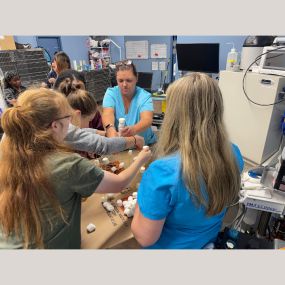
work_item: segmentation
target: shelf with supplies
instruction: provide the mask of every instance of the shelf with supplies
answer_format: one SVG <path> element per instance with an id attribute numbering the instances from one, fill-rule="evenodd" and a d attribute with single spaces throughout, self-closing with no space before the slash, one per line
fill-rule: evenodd
<path id="1" fill-rule="evenodd" d="M 103 69 L 108 67 L 111 62 L 110 45 L 109 38 L 106 36 L 89 36 L 88 42 L 89 52 L 88 50 L 90 63 L 92 67 L 92 69 Z"/>

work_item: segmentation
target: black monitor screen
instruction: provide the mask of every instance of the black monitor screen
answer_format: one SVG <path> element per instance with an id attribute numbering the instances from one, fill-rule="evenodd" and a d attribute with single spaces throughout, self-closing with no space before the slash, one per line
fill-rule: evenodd
<path id="1" fill-rule="evenodd" d="M 151 91 L 152 83 L 152 79 L 153 73 L 149 72 L 138 72 L 138 79 L 137 86 L 138 86 L 145 89 L 145 90 L 150 91 Z"/>
<path id="2" fill-rule="evenodd" d="M 219 43 L 196 43 L 194 44 L 176 44 L 177 53 L 178 69 L 182 71 L 189 71 L 211 73 L 219 73 Z"/>

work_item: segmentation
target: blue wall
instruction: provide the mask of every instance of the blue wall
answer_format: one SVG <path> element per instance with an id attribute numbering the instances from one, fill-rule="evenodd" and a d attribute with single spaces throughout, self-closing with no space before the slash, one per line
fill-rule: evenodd
<path id="1" fill-rule="evenodd" d="M 110 36 L 111 40 L 113 40 L 117 45 L 121 47 L 121 58 L 122 60 L 125 59 L 125 53 L 124 36 Z M 119 51 L 119 50 L 112 42 L 110 45 L 111 61 L 112 63 L 116 62 L 120 60 Z"/>
<path id="2" fill-rule="evenodd" d="M 220 43 L 220 70 L 224 70 L 226 67 L 226 63 L 227 55 L 231 48 L 231 45 L 227 45 L 228 42 L 233 42 L 238 52 L 241 52 L 244 41 L 247 36 L 177 36 L 177 43 Z M 88 36 L 60 36 L 62 48 L 70 57 L 71 61 L 76 60 L 84 60 L 88 63 L 88 51 L 87 42 Z M 165 43 L 168 47 L 167 57 L 171 59 L 172 35 L 167 36 L 110 36 L 111 39 L 121 47 L 122 59 L 125 59 L 125 42 L 127 41 L 148 40 L 149 45 L 159 43 L 157 44 Z M 152 59 L 150 58 L 145 60 L 133 60 L 139 72 L 153 72 L 153 78 L 152 89 L 155 90 L 160 87 L 161 77 L 161 71 L 151 71 L 151 63 L 153 60 L 158 61 L 162 61 L 167 59 Z M 30 43 L 33 48 L 37 46 L 36 36 L 15 36 L 14 40 L 20 43 Z M 119 61 L 119 50 L 115 45 L 111 43 L 111 58 L 112 62 Z M 176 79 L 179 75 L 176 64 Z M 169 73 L 166 82 L 169 82 L 170 78 L 170 71 Z M 172 65 L 172 60 L 168 66 Z M 149 50 L 149 58 L 150 56 L 150 48 Z"/>
<path id="3" fill-rule="evenodd" d="M 88 53 L 88 49 L 87 44 L 88 36 L 61 36 L 61 42 L 63 51 L 67 53 L 72 61 L 75 60 L 79 61 L 80 60 L 85 60 L 86 63 L 89 64 Z"/>
<path id="4" fill-rule="evenodd" d="M 152 61 L 166 61 L 169 59 L 171 60 L 172 53 L 171 49 L 172 45 L 172 36 L 125 36 L 123 41 L 132 41 L 147 40 L 149 44 L 149 59 L 135 60 L 133 60 L 134 64 L 136 65 L 137 71 L 142 72 L 153 72 L 152 89 L 152 90 L 156 90 L 160 87 L 161 83 L 161 78 L 163 75 L 161 71 L 152 71 Z M 154 59 L 150 58 L 150 45 L 153 44 L 167 44 L 168 49 L 167 52 L 167 58 L 165 59 Z M 166 82 L 169 82 L 170 75 L 168 72 Z M 171 63 L 170 61 L 168 69 L 170 67 Z M 124 52 L 124 56 L 125 58 L 125 54 Z"/>
<path id="5" fill-rule="evenodd" d="M 68 54 L 71 60 L 71 64 L 74 60 L 80 61 L 78 60 L 85 60 L 87 64 L 88 62 L 89 64 L 87 42 L 88 36 L 60 36 L 61 42 L 62 50 Z M 19 43 L 29 43 L 33 46 L 31 47 L 36 47 L 37 45 L 37 41 L 36 36 L 14 36 L 14 40 Z M 72 66 L 73 68 L 73 63 Z"/>
<path id="6" fill-rule="evenodd" d="M 14 41 L 18 43 L 25 44 L 31 44 L 33 48 L 37 46 L 37 43 L 36 36 L 14 36 Z"/>

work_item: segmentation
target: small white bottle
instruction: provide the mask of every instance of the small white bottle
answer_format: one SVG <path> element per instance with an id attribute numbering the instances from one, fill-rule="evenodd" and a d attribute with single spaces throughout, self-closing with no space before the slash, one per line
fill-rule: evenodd
<path id="1" fill-rule="evenodd" d="M 121 129 L 125 127 L 125 118 L 119 118 L 119 125 L 118 126 L 119 136 L 121 136 Z"/>
<path id="2" fill-rule="evenodd" d="M 228 44 L 232 44 L 233 47 L 231 49 L 227 56 L 226 70 L 235 71 L 237 66 L 238 66 L 239 62 L 239 54 L 234 47 L 234 43 L 226 43 Z"/>

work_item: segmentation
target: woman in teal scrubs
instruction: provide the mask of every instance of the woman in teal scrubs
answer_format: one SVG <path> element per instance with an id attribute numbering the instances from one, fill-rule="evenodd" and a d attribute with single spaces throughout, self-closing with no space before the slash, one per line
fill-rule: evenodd
<path id="1" fill-rule="evenodd" d="M 137 72 L 133 63 L 129 60 L 117 63 L 116 68 L 116 79 L 118 85 L 112 88 L 108 88 L 103 99 L 103 111 L 102 118 L 104 127 L 105 127 L 107 136 L 110 137 L 118 136 L 118 130 L 119 118 L 125 118 L 125 127 L 120 130 L 121 136 L 127 137 L 128 136 L 133 136 L 137 134 L 144 137 L 146 145 L 156 143 L 156 137 L 151 128 L 153 116 L 153 106 L 151 94 L 140 87 L 136 86 L 137 80 Z"/>

